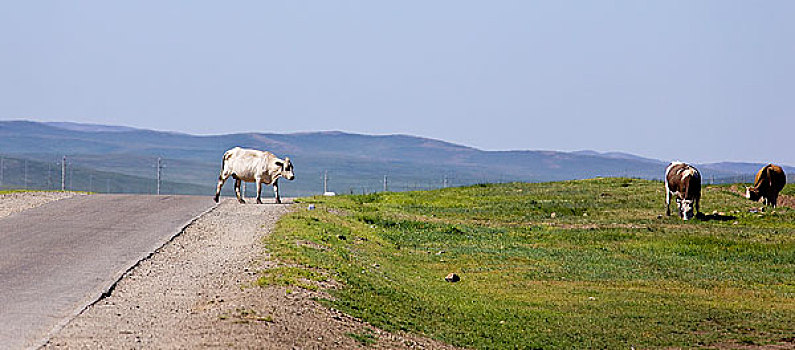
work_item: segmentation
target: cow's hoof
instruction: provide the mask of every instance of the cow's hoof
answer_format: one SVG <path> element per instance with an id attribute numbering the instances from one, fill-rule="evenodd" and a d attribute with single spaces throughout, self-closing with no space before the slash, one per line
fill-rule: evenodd
<path id="1" fill-rule="evenodd" d="M 259 199 L 257 199 L 256 202 L 258 204 L 263 204 L 263 202 Z"/>
<path id="2" fill-rule="evenodd" d="M 244 200 L 240 199 L 239 202 L 240 204 L 244 204 L 247 202 Z"/>
<path id="3" fill-rule="evenodd" d="M 278 199 L 274 202 L 277 204 L 281 204 L 282 203 L 280 199 Z"/>
<path id="4" fill-rule="evenodd" d="M 213 198 L 215 203 L 218 203 L 219 201 L 219 196 L 218 198 L 217 196 Z"/>

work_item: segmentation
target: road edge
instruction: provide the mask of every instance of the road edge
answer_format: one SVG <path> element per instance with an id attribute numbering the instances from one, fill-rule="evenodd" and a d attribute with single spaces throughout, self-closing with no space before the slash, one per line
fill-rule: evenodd
<path id="1" fill-rule="evenodd" d="M 44 337 L 30 345 L 27 349 L 34 350 L 40 349 L 49 343 L 51 339 L 61 331 L 64 327 L 91 307 L 106 298 L 110 296 L 115 288 L 122 279 L 143 262 L 149 259 L 176 238 L 182 234 L 191 225 L 203 216 L 217 209 L 220 204 L 216 203 L 208 209 L 188 220 L 164 240 L 156 244 L 145 252 L 143 256 L 134 261 L 130 266 L 116 273 L 109 283 L 102 285 L 95 291 L 89 294 L 88 298 L 70 314 L 63 320 L 57 323 Z"/>

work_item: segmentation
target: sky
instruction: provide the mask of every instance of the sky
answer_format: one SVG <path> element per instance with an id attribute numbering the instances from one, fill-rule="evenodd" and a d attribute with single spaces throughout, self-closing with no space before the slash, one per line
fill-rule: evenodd
<path id="1" fill-rule="evenodd" d="M 370 134 L 407 134 L 439 139 L 488 150 L 574 150 L 623 151 L 663 160 L 772 162 L 795 165 L 792 136 L 795 126 L 795 2 L 791 1 L 362 1 L 17 1 L 0 4 L 0 120 L 72 121 L 201 134 L 337 130 Z"/>

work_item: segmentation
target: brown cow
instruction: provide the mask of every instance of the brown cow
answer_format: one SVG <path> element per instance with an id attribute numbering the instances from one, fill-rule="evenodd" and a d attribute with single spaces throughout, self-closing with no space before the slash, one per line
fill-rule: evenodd
<path id="1" fill-rule="evenodd" d="M 754 201 L 758 201 L 761 198 L 764 204 L 776 207 L 779 192 L 783 189 L 786 183 L 786 176 L 782 168 L 773 164 L 769 164 L 760 169 L 756 175 L 753 187 L 746 187 L 746 198 Z"/>
<path id="2" fill-rule="evenodd" d="M 680 162 L 673 162 L 666 168 L 665 179 L 665 185 L 666 197 L 665 201 L 666 207 L 666 215 L 670 216 L 670 199 L 671 195 L 675 195 L 679 213 L 683 220 L 688 220 L 694 216 L 694 209 L 697 214 L 700 209 L 701 185 L 701 176 L 697 169 L 687 164 Z"/>

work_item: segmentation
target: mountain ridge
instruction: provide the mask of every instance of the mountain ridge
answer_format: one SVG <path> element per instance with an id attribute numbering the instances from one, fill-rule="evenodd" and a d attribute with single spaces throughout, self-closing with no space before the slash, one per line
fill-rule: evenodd
<path id="1" fill-rule="evenodd" d="M 512 181 L 535 182 L 616 176 L 661 179 L 667 162 L 623 152 L 524 150 L 488 151 L 435 139 L 401 134 L 371 135 L 332 131 L 285 133 L 240 133 L 216 135 L 195 135 L 107 125 L 60 122 L 15 121 L 0 121 L 0 153 L 43 162 L 58 162 L 64 154 L 74 163 L 84 168 L 139 177 L 154 177 L 153 163 L 161 157 L 166 165 L 165 175 L 169 181 L 200 186 L 209 192 L 214 189 L 220 165 L 220 158 L 224 151 L 235 146 L 269 150 L 282 157 L 289 156 L 296 166 L 296 181 L 284 183 L 281 187 L 286 195 L 304 195 L 322 192 L 322 174 L 329 173 L 331 189 L 341 193 L 383 191 L 385 175 L 389 190 L 403 190 L 433 188 L 445 185 L 463 185 L 481 182 L 501 182 Z M 698 165 L 706 179 L 717 181 L 734 178 L 740 180 L 749 174 L 755 163 L 722 162 Z"/>

